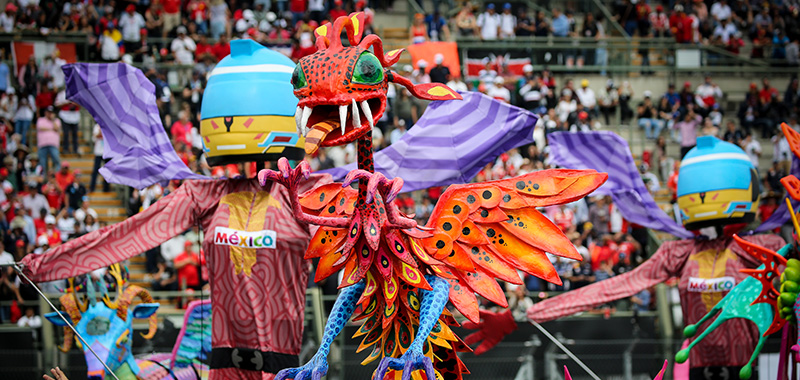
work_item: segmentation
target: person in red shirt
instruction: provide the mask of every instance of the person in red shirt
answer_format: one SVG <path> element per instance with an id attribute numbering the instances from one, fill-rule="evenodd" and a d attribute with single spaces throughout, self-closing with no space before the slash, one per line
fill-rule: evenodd
<path id="1" fill-rule="evenodd" d="M 762 78 L 762 88 L 759 92 L 759 98 L 763 104 L 768 104 L 771 100 L 773 95 L 778 97 L 779 93 L 778 90 L 772 87 L 771 86 L 768 78 Z"/>
<path id="2" fill-rule="evenodd" d="M 307 8 L 307 0 L 289 0 L 289 9 L 292 14 L 292 21 L 291 25 L 297 25 L 298 23 L 303 17 L 306 12 Z"/>
<path id="3" fill-rule="evenodd" d="M 207 55 L 214 56 L 213 51 L 213 46 L 207 42 L 207 38 L 205 34 L 201 34 L 199 40 L 196 44 L 195 55 L 196 62 L 201 62 Z"/>
<path id="4" fill-rule="evenodd" d="M 52 81 L 47 83 L 46 89 L 43 89 L 35 98 L 35 102 L 38 109 L 40 113 L 40 117 L 44 116 L 44 112 L 48 107 L 53 106 L 57 94 L 54 88 Z"/>
<path id="5" fill-rule="evenodd" d="M 59 210 L 64 202 L 63 192 L 58 186 L 55 180 L 55 176 L 52 174 L 50 180 L 43 187 L 42 191 L 47 199 L 49 205 L 51 209 Z"/>
<path id="6" fill-rule="evenodd" d="M 679 4 L 674 7 L 675 11 L 671 17 L 670 15 L 669 21 L 671 33 L 675 36 L 676 42 L 681 43 L 691 43 L 693 40 L 693 36 L 692 19 L 685 14 L 682 5 Z"/>
<path id="7" fill-rule="evenodd" d="M 342 0 L 335 0 L 334 3 L 334 8 L 329 11 L 329 17 L 331 20 L 335 20 L 340 17 L 347 16 L 347 12 L 343 9 L 343 4 Z"/>
<path id="8" fill-rule="evenodd" d="M 163 22 L 162 37 L 166 38 L 168 34 L 172 32 L 172 30 L 181 24 L 181 17 L 180 10 L 181 0 L 162 0 L 163 8 Z"/>
<path id="9" fill-rule="evenodd" d="M 217 59 L 218 62 L 230 54 L 230 45 L 227 38 L 223 33 L 219 38 L 217 43 L 212 46 L 212 52 Z"/>
<path id="10" fill-rule="evenodd" d="M 75 176 L 73 172 L 70 168 L 70 163 L 65 161 L 61 163 L 61 168 L 55 175 L 55 181 L 59 188 L 62 192 L 75 180 Z"/>
<path id="11" fill-rule="evenodd" d="M 174 259 L 174 266 L 177 272 L 179 286 L 186 286 L 186 288 L 197 289 L 200 284 L 200 280 L 198 266 L 200 262 L 199 257 L 193 250 L 193 243 L 187 240 L 184 251 Z"/>
<path id="12" fill-rule="evenodd" d="M 56 222 L 56 218 L 52 215 L 47 215 L 44 217 L 45 229 L 41 235 L 47 237 L 49 247 L 52 248 L 62 244 L 62 241 L 60 231 L 55 227 Z"/>
<path id="13" fill-rule="evenodd" d="M 191 131 L 192 125 L 189 119 L 189 114 L 183 110 L 179 112 L 179 120 L 175 121 L 171 127 L 170 132 L 174 144 L 182 143 L 187 146 L 191 146 L 189 139 L 189 134 Z"/>

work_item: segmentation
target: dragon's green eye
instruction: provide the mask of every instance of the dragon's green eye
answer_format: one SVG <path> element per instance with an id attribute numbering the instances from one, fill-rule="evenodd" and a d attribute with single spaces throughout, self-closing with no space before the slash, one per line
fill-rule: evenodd
<path id="1" fill-rule="evenodd" d="M 384 74 L 383 69 L 377 57 L 373 54 L 368 52 L 361 53 L 361 55 L 355 65 L 352 76 L 352 83 L 369 84 L 380 84 L 384 79 Z"/>
<path id="2" fill-rule="evenodd" d="M 298 64 L 295 68 L 292 75 L 291 82 L 294 88 L 295 89 L 299 89 L 307 86 L 307 83 L 305 75 L 302 69 L 301 65 Z"/>

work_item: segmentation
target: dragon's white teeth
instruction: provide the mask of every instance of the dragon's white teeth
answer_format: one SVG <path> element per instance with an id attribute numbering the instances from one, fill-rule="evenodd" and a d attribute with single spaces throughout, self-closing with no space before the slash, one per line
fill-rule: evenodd
<path id="1" fill-rule="evenodd" d="M 340 122 L 341 134 L 343 135 L 345 134 L 346 126 L 346 121 L 348 109 L 348 105 L 342 105 L 340 106 L 339 107 L 339 112 Z"/>
<path id="2" fill-rule="evenodd" d="M 295 115 L 294 114 L 296 124 L 297 132 L 298 136 L 302 135 L 302 128 L 300 123 L 301 123 L 302 108 L 298 106 Z"/>
<path id="3" fill-rule="evenodd" d="M 374 122 L 372 113 L 369 105 L 367 100 L 365 100 L 361 102 L 361 106 L 365 116 L 366 117 L 371 128 L 374 128 Z"/>
<path id="4" fill-rule="evenodd" d="M 299 124 L 304 136 L 307 133 L 308 129 L 307 125 L 309 117 L 312 114 L 313 108 L 307 106 L 303 109 L 301 117 L 300 124 Z"/>
<path id="5" fill-rule="evenodd" d="M 354 128 L 359 128 L 361 127 L 360 122 L 360 115 L 359 108 L 355 100 L 356 99 L 351 99 L 352 103 L 352 123 Z"/>

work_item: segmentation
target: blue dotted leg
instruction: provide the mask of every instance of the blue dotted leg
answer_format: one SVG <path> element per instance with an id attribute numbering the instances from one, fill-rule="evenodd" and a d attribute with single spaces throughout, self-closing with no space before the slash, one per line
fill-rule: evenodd
<path id="1" fill-rule="evenodd" d="M 446 280 L 433 276 L 425 276 L 433 291 L 420 290 L 421 297 L 420 324 L 413 342 L 405 353 L 399 358 L 393 358 L 387 357 L 383 358 L 376 372 L 375 380 L 381 380 L 389 369 L 403 370 L 402 379 L 409 380 L 413 371 L 420 369 L 424 370 L 428 380 L 435 380 L 435 372 L 431 360 L 423 354 L 423 347 L 428 338 L 430 333 L 440 317 L 449 297 L 449 284 Z"/>
<path id="2" fill-rule="evenodd" d="M 365 287 L 365 283 L 363 280 L 358 283 L 343 289 L 337 298 L 327 322 L 325 328 L 322 341 L 319 349 L 309 362 L 303 366 L 298 368 L 289 368 L 282 370 L 276 375 L 275 380 L 293 379 L 298 380 L 319 380 L 326 375 L 328 368 L 327 357 L 329 353 L 332 342 L 339 334 L 351 316 L 356 306 L 357 301 L 361 296 Z"/>

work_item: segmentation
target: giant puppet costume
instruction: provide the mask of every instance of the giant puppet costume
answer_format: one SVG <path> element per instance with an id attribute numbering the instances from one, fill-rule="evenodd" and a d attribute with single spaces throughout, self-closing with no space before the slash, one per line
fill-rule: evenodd
<path id="1" fill-rule="evenodd" d="M 418 97 L 434 100 L 461 99 L 460 95 L 441 84 L 414 85 L 387 68 L 400 58 L 397 50 L 384 54 L 379 37 L 371 35 L 361 39 L 362 16 L 357 13 L 316 29 L 318 52 L 300 60 L 291 79 L 299 102 L 296 128 L 306 136 L 306 153 L 311 153 L 321 146 L 335 146 L 355 141 L 358 145 L 358 169 L 351 171 L 342 183 L 324 184 L 304 193 L 297 186 L 310 172 L 305 161 L 292 170 L 286 158 L 278 161 L 280 172 L 265 170 L 258 174 L 264 183 L 278 182 L 288 187 L 296 219 L 320 226 L 306 251 L 306 258 L 320 258 L 316 276 L 321 280 L 343 269 L 342 290 L 330 315 L 319 352 L 304 366 L 280 371 L 278 379 L 319 379 L 327 373 L 329 346 L 351 317 L 361 324 L 356 336 L 363 336 L 359 350 L 370 349 L 364 364 L 381 359 L 373 379 L 461 379 L 466 370 L 455 351 L 469 349 L 450 329 L 457 324 L 445 306 L 448 302 L 476 324 L 480 320 L 476 293 L 501 305 L 507 305 L 505 295 L 495 279 L 521 284 L 517 269 L 555 283 L 561 283 L 545 252 L 580 260 L 580 255 L 559 229 L 535 208 L 581 199 L 603 183 L 607 175 L 590 170 L 546 170 L 498 181 L 450 186 L 441 196 L 426 225 L 420 226 L 408 216 L 401 214 L 393 200 L 403 186 L 402 178 L 386 179 L 381 173 L 373 173 L 372 124 L 381 117 L 386 105 L 385 93 L 389 82 L 401 84 Z M 343 46 L 340 36 L 344 30 L 351 46 Z M 348 186 L 358 181 L 358 190 Z"/>
<path id="2" fill-rule="evenodd" d="M 722 310 L 717 305 L 735 285 L 748 279 L 748 275 L 739 270 L 756 267 L 760 262 L 756 257 L 747 253 L 728 233 L 721 233 L 719 237 L 712 239 L 689 239 L 664 242 L 654 255 L 631 272 L 590 285 L 538 303 L 528 310 L 528 317 L 537 322 L 545 322 L 590 309 L 605 303 L 633 296 L 640 291 L 675 277 L 680 279 L 678 285 L 684 318 L 688 325 L 697 324 L 708 313 Z M 678 200 L 684 225 L 690 228 L 712 226 L 719 227 L 753 220 L 759 193 L 758 178 L 746 154 L 738 147 L 710 136 L 698 138 L 697 147 L 691 150 L 681 163 L 678 181 Z M 741 318 L 721 318 L 721 328 L 707 330 L 693 345 L 689 358 L 691 379 L 704 379 L 706 374 L 712 374 L 735 373 L 752 361 L 751 355 L 763 330 Z M 780 237 L 772 235 L 754 235 L 743 237 L 743 241 L 775 251 L 785 244 Z"/>
<path id="3" fill-rule="evenodd" d="M 214 313 L 210 365 L 210 379 L 269 379 L 281 369 L 298 364 L 298 354 L 301 347 L 308 265 L 302 256 L 310 238 L 309 227 L 293 219 L 291 201 L 285 188 L 277 184 L 261 186 L 254 177 L 222 180 L 192 179 L 142 212 L 124 221 L 70 241 L 41 255 L 28 255 L 23 262 L 25 270 L 34 281 L 49 281 L 74 276 L 127 259 L 159 245 L 197 225 L 206 233 L 202 245 L 209 272 Z M 78 64 L 67 68 L 68 96 L 91 112 L 104 131 L 105 149 L 119 149 L 121 156 L 111 159 L 104 177 L 134 179 L 150 174 L 160 179 L 197 178 L 178 159 L 160 124 L 154 98 L 154 87 L 138 70 L 123 64 L 101 65 Z M 279 146 L 302 144 L 294 132 L 292 103 L 278 97 L 290 93 L 290 79 L 294 64 L 287 58 L 250 41 L 231 43 L 231 55 L 222 60 L 210 77 L 209 89 L 225 84 L 232 102 L 249 101 L 250 107 L 232 107 L 232 112 L 224 116 L 213 114 L 203 121 L 201 129 L 208 150 L 224 154 L 228 163 L 241 154 L 246 162 L 256 158 L 249 144 L 237 151 L 221 132 L 235 134 L 242 139 L 269 142 L 270 136 L 294 135 L 294 140 L 271 139 Z M 144 114 L 153 129 L 142 130 L 137 122 Z M 263 146 L 260 151 L 271 154 L 272 146 Z M 315 176 L 308 181 L 326 181 L 325 177 Z M 139 170 L 133 165 L 144 165 L 145 171 Z M 238 80 L 243 73 L 247 81 Z M 275 159 L 265 155 L 262 160 Z M 207 100 L 218 100 L 212 95 Z"/>
<path id="4" fill-rule="evenodd" d="M 123 64 L 77 64 L 66 67 L 68 97 L 88 110 L 102 128 L 105 140 L 104 157 L 111 160 L 100 172 L 110 182 L 141 188 L 170 179 L 188 179 L 183 185 L 142 212 L 126 220 L 71 241 L 42 255 L 29 255 L 23 260 L 24 270 L 34 281 L 50 281 L 82 274 L 137 255 L 197 225 L 206 232 L 203 247 L 210 275 L 211 297 L 214 306 L 210 379 L 271 379 L 280 369 L 298 366 L 309 264 L 303 256 L 311 237 L 308 224 L 292 217 L 303 208 L 283 185 L 244 178 L 213 180 L 192 173 L 175 153 L 160 122 L 154 96 L 154 86 L 138 70 Z M 316 146 L 312 139 L 319 131 L 309 132 L 310 145 L 305 142 L 293 119 L 298 101 L 291 94 L 293 62 L 250 40 L 231 41 L 231 55 L 222 60 L 212 72 L 203 100 L 201 130 L 204 148 L 212 164 L 272 160 L 280 156 L 302 157 L 302 147 Z M 472 150 L 456 145 L 440 150 L 426 149 L 427 170 L 405 177 L 417 185 L 443 185 L 467 181 L 502 152 L 529 142 L 536 116 L 478 94 L 467 94 L 473 101 L 463 103 L 472 108 L 461 117 L 471 117 L 470 128 L 437 128 L 439 122 L 451 120 L 453 107 L 432 105 L 417 125 L 401 139 L 400 149 L 411 151 L 417 141 L 470 141 L 479 127 L 481 142 Z M 452 99 L 459 96 L 442 86 L 414 86 L 407 80 L 374 65 L 355 65 L 357 56 L 335 54 L 313 64 L 315 69 L 325 68 L 354 81 L 338 89 L 338 96 L 344 98 L 352 91 L 370 95 L 359 99 L 363 117 L 355 118 L 368 126 L 382 114 L 386 104 L 386 80 L 390 79 L 430 99 Z M 532 185 L 525 191 L 544 194 L 525 196 L 534 200 L 572 198 L 571 192 L 559 193 L 559 189 L 579 180 L 579 187 L 592 188 L 573 176 L 560 182 L 555 177 Z M 331 180 L 326 176 L 314 175 L 307 179 L 294 178 L 291 191 L 300 192 Z M 362 34 L 363 14 L 347 16 L 350 37 Z M 406 168 L 403 156 L 386 154 L 380 163 L 397 168 Z M 446 157 L 456 148 L 473 152 L 470 156 Z M 365 39 L 380 51 L 380 40 L 374 36 Z M 409 261 L 407 275 L 421 274 Z M 494 209 L 487 220 L 495 222 L 500 212 Z M 322 77 L 310 76 L 307 83 L 323 82 Z M 310 113 L 297 112 L 296 119 L 311 118 Z M 339 186 L 342 198 L 353 194 Z M 394 278 L 396 302 L 400 283 Z M 327 256 L 327 270 L 336 263 Z M 316 191 L 317 198 L 332 193 Z M 426 129 L 421 124 L 426 117 L 430 122 Z M 396 62 L 400 51 L 389 55 Z M 352 203 L 343 207 L 352 211 Z M 318 114 L 326 107 L 315 108 Z"/>

